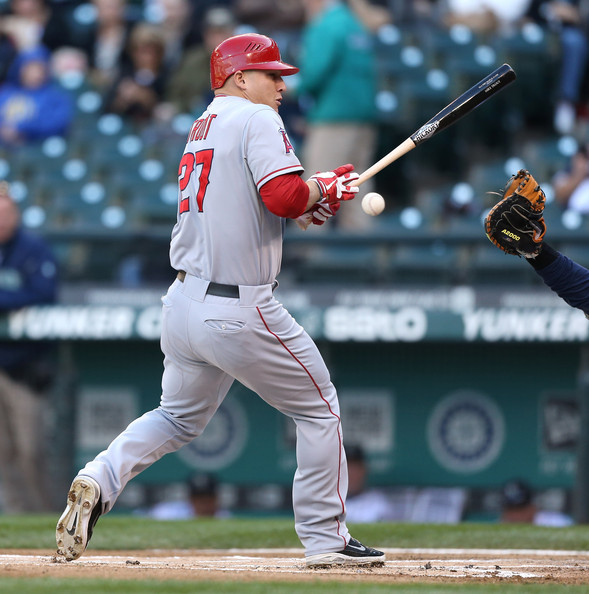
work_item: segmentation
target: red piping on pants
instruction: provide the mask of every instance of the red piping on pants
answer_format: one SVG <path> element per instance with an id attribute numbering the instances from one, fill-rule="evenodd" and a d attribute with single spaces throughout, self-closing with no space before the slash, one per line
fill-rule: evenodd
<path id="1" fill-rule="evenodd" d="M 305 366 L 291 351 L 277 334 L 271 331 L 262 314 L 258 306 L 257 309 L 258 313 L 266 329 L 281 345 L 302 368 L 309 377 L 323 401 L 324 401 L 328 408 L 330 413 L 337 418 L 340 425 L 341 425 L 341 418 L 333 412 L 330 405 L 324 397 L 321 390 L 309 371 Z M 342 443 L 340 430 L 338 426 L 339 453 L 338 458 L 338 473 L 337 486 L 336 490 L 342 506 L 342 514 L 345 512 L 345 506 L 340 491 L 340 479 L 341 459 Z M 339 533 L 340 523 L 336 516 L 335 520 L 336 520 L 338 527 L 337 533 L 341 536 L 344 541 L 344 547 L 347 546 L 346 538 Z"/>

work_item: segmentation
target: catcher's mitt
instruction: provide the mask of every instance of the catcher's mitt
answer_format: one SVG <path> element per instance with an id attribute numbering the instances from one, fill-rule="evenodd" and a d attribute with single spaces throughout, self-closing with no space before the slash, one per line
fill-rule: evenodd
<path id="1" fill-rule="evenodd" d="M 545 203 L 545 194 L 529 171 L 522 169 L 509 179 L 504 189 L 501 193 L 502 198 L 491 210 L 485 219 L 485 231 L 491 242 L 508 254 L 519 255 L 529 258 L 533 258 L 539 253 L 546 230 L 543 214 Z"/>

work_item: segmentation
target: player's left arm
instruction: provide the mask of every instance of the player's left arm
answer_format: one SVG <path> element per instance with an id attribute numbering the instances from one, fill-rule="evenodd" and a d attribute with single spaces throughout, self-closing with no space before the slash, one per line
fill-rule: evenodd
<path id="1" fill-rule="evenodd" d="M 359 177 L 351 164 L 343 165 L 332 171 L 314 174 L 305 182 L 299 176 L 302 171 L 302 167 L 289 140 L 280 116 L 270 108 L 265 106 L 258 106 L 246 125 L 244 137 L 244 154 L 253 178 L 264 203 L 270 211 L 280 217 L 297 219 L 308 212 L 308 223 L 322 224 L 337 212 L 340 201 L 353 199 L 358 191 L 358 187 L 349 185 Z"/>
<path id="2" fill-rule="evenodd" d="M 260 194 L 265 205 L 272 213 L 280 217 L 295 219 L 298 225 L 304 229 L 311 223 L 318 225 L 322 225 L 330 218 L 336 214 L 340 206 L 339 200 L 331 203 L 322 197 L 319 185 L 312 180 L 303 181 L 297 174 L 285 174 L 270 180 L 260 188 Z"/>
<path id="3" fill-rule="evenodd" d="M 287 218 L 296 218 L 306 211 L 311 200 L 310 195 L 311 192 L 308 184 L 304 182 L 298 174 L 290 173 L 273 178 L 264 184 L 260 189 L 260 194 L 265 205 L 272 213 L 280 217 Z M 315 193 L 319 194 L 318 189 Z"/>
<path id="4" fill-rule="evenodd" d="M 544 241 L 539 255 L 534 258 L 526 259 L 543 280 L 545 284 L 567 303 L 573 307 L 580 309 L 589 317 L 589 270 L 575 262 L 553 248 Z"/>

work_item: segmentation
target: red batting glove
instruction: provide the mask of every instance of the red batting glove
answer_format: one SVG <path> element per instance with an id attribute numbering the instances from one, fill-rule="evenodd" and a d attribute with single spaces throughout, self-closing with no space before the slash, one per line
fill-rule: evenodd
<path id="1" fill-rule="evenodd" d="M 315 225 L 323 225 L 327 220 L 335 215 L 341 206 L 340 202 L 330 203 L 324 200 L 321 200 L 313 205 L 308 211 L 313 217 L 311 222 Z"/>
<path id="2" fill-rule="evenodd" d="M 306 230 L 310 224 L 318 225 L 318 226 L 322 225 L 330 218 L 335 215 L 341 206 L 340 202 L 330 203 L 324 200 L 321 200 L 313 205 L 310 209 L 295 219 L 295 221 L 301 230 Z"/>
<path id="3" fill-rule="evenodd" d="M 349 185 L 354 181 L 358 179 L 359 175 L 353 171 L 353 165 L 349 164 L 338 167 L 334 171 L 327 172 L 319 172 L 308 178 L 314 181 L 318 185 L 322 200 L 324 200 L 332 204 L 341 201 L 352 200 L 360 189 L 356 186 Z"/>

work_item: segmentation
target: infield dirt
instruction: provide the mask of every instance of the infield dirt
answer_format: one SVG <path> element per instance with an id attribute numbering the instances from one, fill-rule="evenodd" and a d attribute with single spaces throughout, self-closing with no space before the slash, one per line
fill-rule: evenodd
<path id="1" fill-rule="evenodd" d="M 497 583 L 589 584 L 589 553 L 581 551 L 530 551 L 385 549 L 388 559 L 383 567 L 369 568 L 354 568 L 306 569 L 302 549 L 253 550 L 234 550 L 122 551 L 88 551 L 78 561 L 68 562 L 55 555 L 53 551 L 9 550 L 0 551 L 0 577 L 33 577 L 127 579 L 177 579 L 185 581 L 217 580 L 306 582 L 320 580 L 345 582 L 359 580 L 372 583 L 430 582 L 435 583 L 470 583 L 474 582 Z"/>

